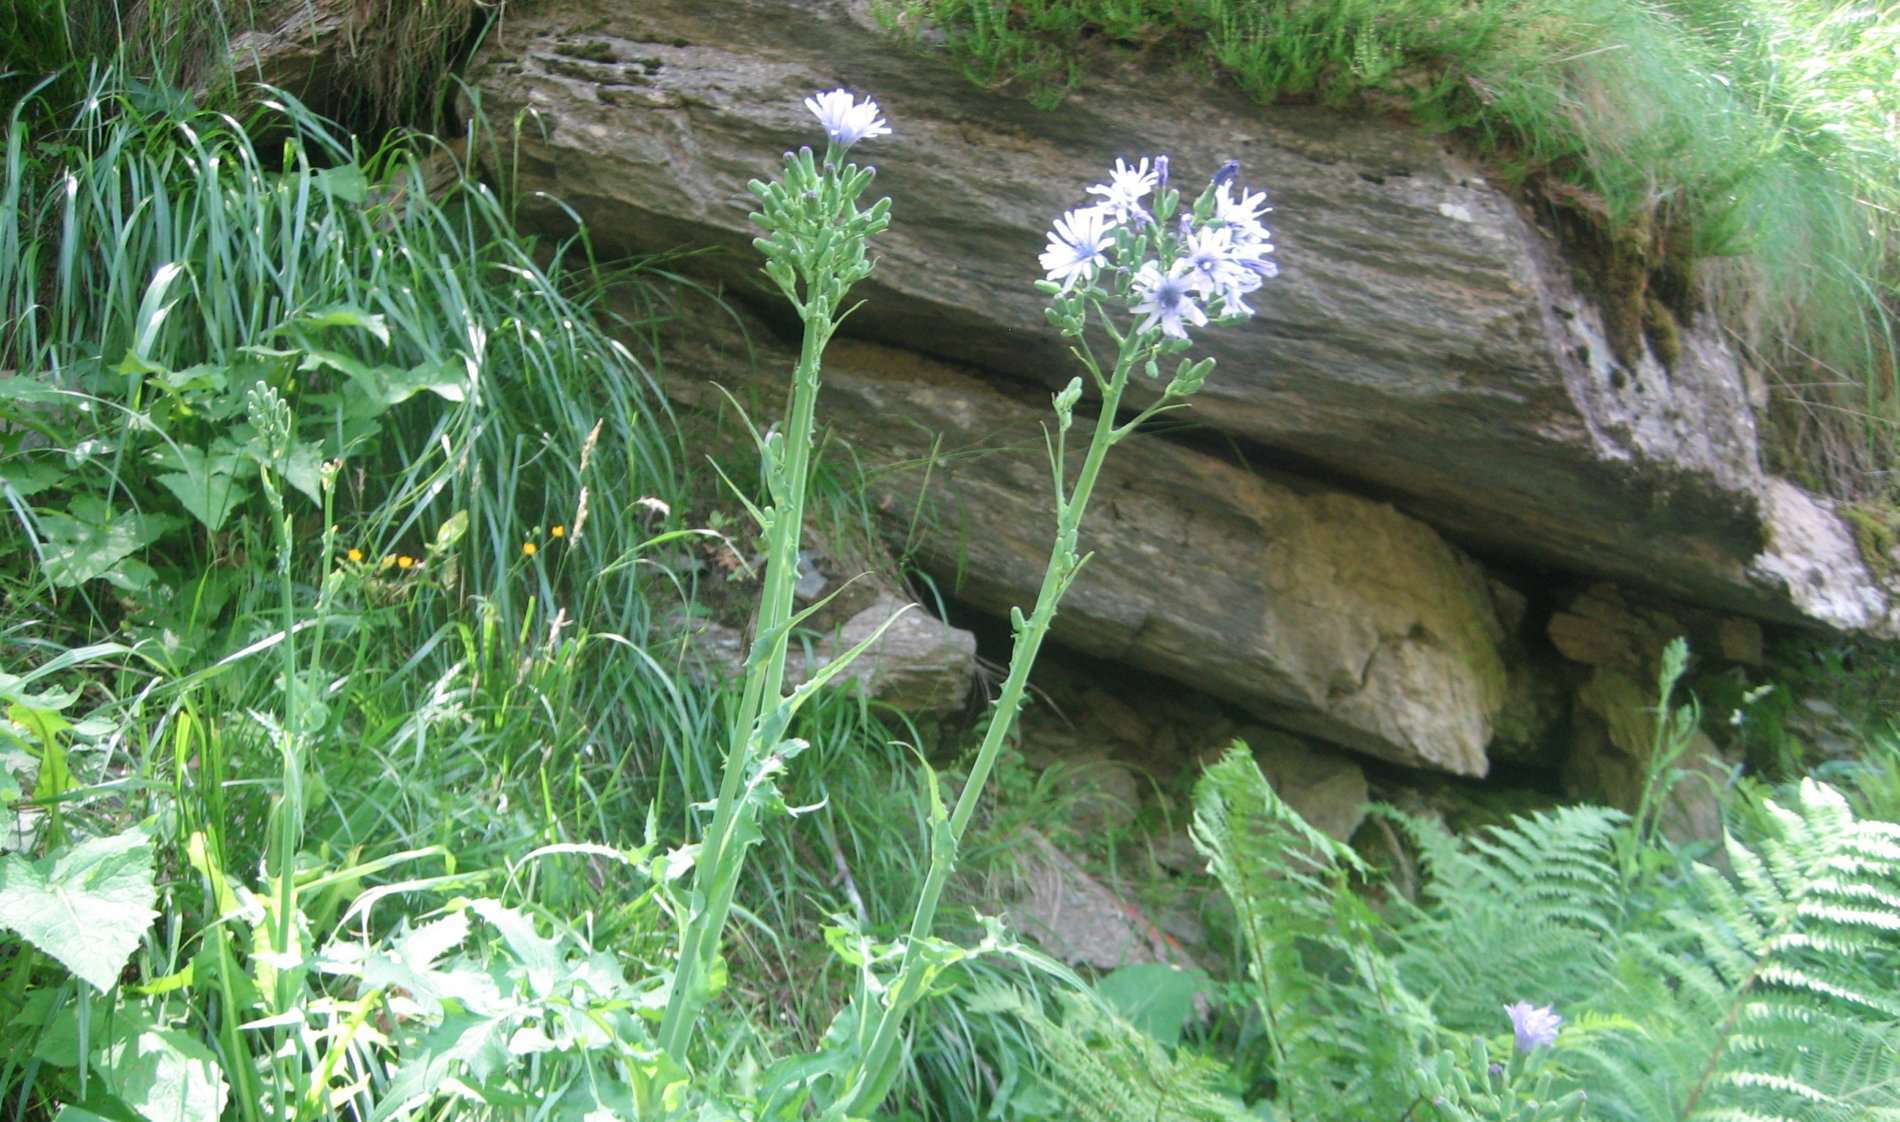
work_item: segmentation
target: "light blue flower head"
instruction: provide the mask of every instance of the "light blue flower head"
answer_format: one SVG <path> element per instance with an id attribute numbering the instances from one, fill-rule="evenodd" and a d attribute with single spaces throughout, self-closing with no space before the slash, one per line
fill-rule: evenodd
<path id="1" fill-rule="evenodd" d="M 1563 1020 L 1562 1016 L 1553 1012 L 1551 1006 L 1535 1007 L 1526 1002 L 1518 1002 L 1504 1007 L 1513 1025 L 1517 1050 L 1527 1053 L 1538 1047 L 1553 1045 Z"/>
<path id="2" fill-rule="evenodd" d="M 840 88 L 806 98 L 804 104 L 819 120 L 831 140 L 846 149 L 861 140 L 891 134 L 874 99 L 868 98 L 858 103 L 847 90 Z"/>

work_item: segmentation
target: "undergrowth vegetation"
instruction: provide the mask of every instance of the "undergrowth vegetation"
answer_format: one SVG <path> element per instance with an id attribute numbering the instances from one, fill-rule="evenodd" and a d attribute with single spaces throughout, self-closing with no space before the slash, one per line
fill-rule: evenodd
<path id="1" fill-rule="evenodd" d="M 1298 818 L 1238 744 L 1199 781 L 1192 833 L 1222 897 L 1233 967 L 1209 974 L 1151 965 L 1084 979 L 976 912 L 973 879 L 1022 840 L 992 796 L 1039 644 L 1086 554 L 1085 510 L 1103 455 L 1139 425 L 1113 408 L 1126 384 L 1178 359 L 1154 409 L 1179 406 L 1210 376 L 1186 329 L 1216 326 L 1273 276 L 1257 196 L 1219 180 L 1188 200 L 1145 163 L 1094 189 L 1116 212 L 1072 211 L 1051 235 L 1043 289 L 1085 369 L 1052 403 L 1055 546 L 1042 595 L 1010 621 L 1015 653 L 980 743 L 926 760 L 908 719 L 850 693 L 783 676 L 803 613 L 791 590 L 810 508 L 866 517 L 839 469 L 817 471 L 816 396 L 824 347 L 899 200 L 858 205 L 873 175 L 844 156 L 883 124 L 840 90 L 817 106 L 829 150 L 788 155 L 783 183 L 755 185 L 768 272 L 807 330 L 789 417 L 749 422 L 756 470 L 701 464 L 662 401 L 649 309 L 677 282 L 651 262 L 601 269 L 584 237 L 538 245 L 516 232 L 508 204 L 453 161 L 463 146 L 400 132 L 371 147 L 276 90 L 242 106 L 100 65 L 11 103 L 0 179 L 0 829 L 0 1115 L 22 1120 L 601 1119 L 1871 1119 L 1899 1117 L 1900 755 L 1815 781 L 1742 789 L 1722 848 L 1671 844 L 1655 823 L 1693 719 L 1668 709 L 1685 654 L 1666 660 L 1654 774 L 1636 814 L 1574 806 L 1457 838 L 1429 818 L 1380 809 L 1421 865 L 1404 887 Z M 704 672 L 679 632 L 709 597 L 679 548 L 702 541 L 732 550 L 761 593 L 752 650 L 734 683 Z M 1164 293 L 1179 214 L 1210 261 L 1194 308 Z M 696 516 L 719 478 L 758 539 Z M 1084 325 L 1109 328 L 1118 353 L 1098 365 Z"/>
<path id="2" fill-rule="evenodd" d="M 1563 222 L 1575 255 L 1590 261 L 1618 351 L 1627 362 L 1648 338 L 1667 360 L 1675 327 L 1714 312 L 1780 389 L 1775 417 L 1780 467 L 1847 496 L 1886 495 L 1895 459 L 1896 377 L 1894 241 L 1900 226 L 1900 11 L 1891 4 L 1806 0 L 1322 0 L 1288 4 L 1269 0 L 880 0 L 884 20 L 915 35 L 931 30 L 979 83 L 1022 88 L 1043 105 L 1057 104 L 1115 49 L 1207 67 L 1258 100 L 1314 100 L 1376 112 L 1397 111 L 1475 142 L 1503 178 L 1523 185 Z"/>

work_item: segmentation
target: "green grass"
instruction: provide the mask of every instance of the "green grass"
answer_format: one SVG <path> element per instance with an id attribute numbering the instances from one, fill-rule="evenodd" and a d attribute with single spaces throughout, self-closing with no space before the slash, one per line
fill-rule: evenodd
<path id="1" fill-rule="evenodd" d="M 894 27 L 940 30 L 947 49 L 979 83 L 1023 89 L 1044 106 L 1058 103 L 1104 52 L 1130 52 L 1205 65 L 1260 101 L 1314 100 L 1376 112 L 1396 110 L 1476 143 L 1503 176 L 1527 185 L 1544 204 L 1574 215 L 1579 256 L 1594 268 L 1624 354 L 1648 334 L 1667 351 L 1669 327 L 1651 296 L 1678 322 L 1703 313 L 1703 299 L 1779 387 L 1773 418 L 1780 468 L 1843 495 L 1888 494 L 1895 457 L 1895 235 L 1900 225 L 1900 147 L 1891 127 L 1900 106 L 1900 9 L 1894 5 L 1772 0 L 1314 0 L 1292 4 L 1250 0 L 884 0 L 879 10 Z"/>
<path id="2" fill-rule="evenodd" d="M 256 874 L 296 864 L 337 884 L 299 906 L 311 938 L 330 938 L 359 894 L 451 876 L 442 889 L 400 891 L 372 914 L 389 938 L 451 890 L 492 892 L 560 929 L 588 926 L 631 963 L 663 959 L 665 922 L 644 878 L 570 858 L 521 862 L 536 847 L 693 839 L 716 788 L 727 697 L 698 679 L 656 619 L 701 597 L 692 577 L 666 571 L 654 541 L 686 524 L 630 500 L 649 495 L 682 512 L 695 506 L 678 428 L 654 389 L 649 324 L 598 313 L 611 284 L 623 309 L 659 308 L 648 291 L 674 279 L 647 265 L 597 269 L 583 238 L 539 247 L 514 234 L 506 205 L 469 178 L 429 195 L 444 148 L 422 136 L 368 150 L 287 97 L 233 117 L 101 69 L 71 113 L 39 101 L 15 107 L 0 184 L 0 368 L 21 374 L 0 384 L 0 490 L 13 528 L 0 547 L 0 667 L 73 690 L 56 712 L 77 727 L 59 738 L 71 777 L 47 788 L 47 751 L 16 734 L 0 736 L 5 775 L 56 801 L 60 837 L 108 836 L 139 820 L 157 823 L 161 924 L 131 964 L 132 978 L 165 978 L 222 953 L 231 971 L 249 961 L 192 855 L 270 898 Z M 860 908 L 873 930 L 897 931 L 920 874 L 923 809 L 893 816 L 891 790 L 915 775 L 905 720 L 842 695 L 815 702 L 794 730 L 818 746 L 787 796 L 818 809 L 794 822 L 750 868 L 730 1002 L 720 1005 L 709 1071 L 815 1044 L 852 980 L 822 948 L 826 917 Z M 151 1002 L 122 991 L 100 1014 L 150 1016 L 217 1049 L 225 1073 L 295 1097 L 323 1078 L 234 1028 L 250 1011 L 204 976 Z M 277 541 L 259 467 L 238 452 L 259 438 L 245 403 L 255 389 L 288 405 L 295 443 L 338 468 L 323 502 L 288 489 L 289 547 Z M 92 1003 L 44 957 L 15 949 L 0 966 L 0 1019 L 20 1056 Z M 28 1116 L 76 1093 L 70 1071 L 0 1062 L 0 1108 Z M 47 563 L 117 526 L 135 531 L 136 545 L 94 574 Z M 334 1056 L 373 1092 L 397 1075 L 387 1050 L 311 1043 L 310 1057 Z M 820 493 L 838 534 L 865 534 L 866 512 L 834 471 Z M 924 1031 L 972 1049 L 954 1019 Z M 42 819 L 28 852 L 59 852 Z M 823 872 L 834 849 L 855 875 L 848 882 Z M 309 982 L 307 1009 L 343 995 Z M 276 1099 L 261 1116 L 287 1118 L 290 1100 Z"/>

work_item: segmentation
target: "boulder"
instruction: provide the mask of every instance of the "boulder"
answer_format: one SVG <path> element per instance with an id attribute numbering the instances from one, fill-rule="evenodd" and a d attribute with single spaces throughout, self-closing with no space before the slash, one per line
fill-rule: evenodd
<path id="1" fill-rule="evenodd" d="M 1636 812 L 1656 753 L 1660 746 L 1657 686 L 1662 651 L 1671 638 L 1691 636 L 1691 650 L 1720 649 L 1696 644 L 1694 637 L 1733 632 L 1723 622 L 1688 611 L 1631 603 L 1614 587 L 1599 585 L 1586 589 L 1548 623 L 1551 640 L 1565 659 L 1584 667 L 1572 710 L 1571 745 L 1561 773 L 1568 795 Z M 1671 770 L 1679 773 L 1658 816 L 1664 834 L 1679 842 L 1698 840 L 1720 842 L 1723 824 L 1719 799 L 1732 770 L 1711 738 L 1699 729 L 1690 729 Z M 1686 703 L 1680 688 L 1670 706 Z"/>
<path id="2" fill-rule="evenodd" d="M 1075 649 L 1172 679 L 1251 710 L 1271 723 L 1403 765 L 1478 777 L 1489 769 L 1485 749 L 1504 698 L 1505 673 L 1497 648 L 1502 637 L 1483 575 L 1474 563 L 1425 525 L 1382 503 L 1253 473 L 1220 457 L 1137 433 L 1108 457 L 1082 532 L 1081 549 L 1093 554 L 1056 616 L 1052 636 Z M 894 543 L 959 599 L 998 616 L 1027 601 L 1040 580 L 1053 536 L 1051 485 L 1035 395 L 986 382 L 967 370 L 874 343 L 837 339 L 826 354 L 819 416 L 852 448 Z M 762 415 L 773 416 L 794 352 L 757 330 L 749 347 L 735 335 L 681 332 L 668 339 L 670 393 L 710 402 L 709 380 L 761 401 Z"/>
<path id="3" fill-rule="evenodd" d="M 976 639 L 971 632 L 948 625 L 918 605 L 886 592 L 833 630 L 802 641 L 795 639 L 788 652 L 785 681 L 794 687 L 808 681 L 818 671 L 876 632 L 888 619 L 897 618 L 834 682 L 912 714 L 939 715 L 961 710 L 968 701 L 976 666 Z M 709 620 L 675 621 L 701 665 L 713 677 L 735 679 L 743 674 L 747 640 L 740 630 Z"/>
<path id="4" fill-rule="evenodd" d="M 1113 891 L 1033 828 L 1024 828 L 1022 843 L 1013 847 L 1018 859 L 1018 891 L 1004 909 L 1014 926 L 1037 940 L 1048 953 L 1065 962 L 1107 970 L 1138 963 L 1165 963 L 1185 967 L 1196 965 L 1177 939 L 1133 903 Z"/>
<path id="5" fill-rule="evenodd" d="M 841 84 L 876 95 L 895 131 L 853 153 L 878 167 L 877 190 L 894 198 L 894 223 L 875 248 L 881 262 L 847 331 L 1032 383 L 1060 386 L 1074 368 L 1031 285 L 1045 230 L 1118 157 L 1170 151 L 1177 179 L 1190 187 L 1231 156 L 1273 194 L 1281 276 L 1257 296 L 1258 318 L 1243 327 L 1206 332 L 1204 349 L 1221 361 L 1197 405 L 1197 422 L 1340 484 L 1371 491 L 1465 543 L 1568 570 L 1623 580 L 1685 600 L 1771 620 L 1894 634 L 1895 601 L 1855 553 L 1852 536 L 1830 505 L 1764 472 L 1745 376 L 1716 323 L 1687 323 L 1668 363 L 1647 352 L 1619 359 L 1596 300 L 1579 286 L 1554 234 L 1439 138 L 1381 117 L 1344 115 L 1313 106 L 1258 106 L 1188 67 L 1165 72 L 1104 63 L 1056 113 L 971 85 L 953 62 L 913 52 L 880 33 L 865 4 L 793 0 L 552 0 L 510 15 L 469 71 L 470 91 L 493 122 L 515 123 L 493 166 L 518 193 L 523 221 L 566 235 L 575 208 L 605 253 L 714 247 L 680 265 L 743 296 L 761 292 L 746 181 L 776 175 L 781 151 L 819 139 L 802 97 Z M 897 412 L 922 416 L 924 405 L 898 401 Z"/>
<path id="6" fill-rule="evenodd" d="M 1248 730 L 1242 734 L 1263 774 L 1278 796 L 1310 825 L 1341 843 L 1348 842 L 1365 818 L 1365 806 L 1372 800 L 1363 768 L 1345 755 L 1317 751 L 1294 737 L 1269 730 Z"/>

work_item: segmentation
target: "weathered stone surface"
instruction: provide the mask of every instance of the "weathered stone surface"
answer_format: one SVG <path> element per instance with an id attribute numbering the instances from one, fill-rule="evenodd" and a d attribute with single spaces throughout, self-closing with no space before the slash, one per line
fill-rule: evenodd
<path id="1" fill-rule="evenodd" d="M 1005 909 L 1014 926 L 1036 939 L 1051 954 L 1068 963 L 1106 969 L 1139 963 L 1167 963 L 1186 967 L 1195 965 L 1179 943 L 1138 907 L 1109 889 L 1036 830 L 1025 829 L 1025 843 L 1018 848 L 1022 892 Z"/>
<path id="2" fill-rule="evenodd" d="M 914 714 L 942 714 L 960 710 L 968 699 L 975 672 L 976 644 L 973 633 L 944 623 L 919 606 L 886 593 L 844 621 L 834 632 L 820 635 L 807 645 L 795 642 L 788 652 L 786 675 L 788 685 L 799 685 L 873 633 L 894 615 L 898 618 L 833 682 L 840 686 L 864 690 L 867 696 Z M 691 647 L 712 674 L 727 679 L 742 675 L 747 645 L 741 631 L 707 619 L 680 623 L 689 633 Z"/>
<path id="3" fill-rule="evenodd" d="M 1356 762 L 1340 754 L 1317 751 L 1292 736 L 1267 730 L 1244 730 L 1242 735 L 1266 779 L 1281 798 L 1312 826 L 1342 843 L 1348 842 L 1363 820 L 1370 795 L 1364 772 Z"/>
<path id="4" fill-rule="evenodd" d="M 1066 381 L 1072 366 L 1029 284 L 1046 226 L 1119 156 L 1170 149 L 1177 177 L 1204 175 L 1233 155 L 1274 194 L 1282 276 L 1255 300 L 1261 316 L 1244 327 L 1207 333 L 1206 347 L 1221 363 L 1198 404 L 1197 421 L 1378 492 L 1463 541 L 1765 618 L 1891 633 L 1894 603 L 1858 559 L 1837 515 L 1807 494 L 1763 475 L 1745 378 L 1712 324 L 1691 324 L 1672 368 L 1649 356 L 1629 367 L 1612 356 L 1598 307 L 1578 290 L 1550 235 L 1438 140 L 1389 122 L 1298 106 L 1259 107 L 1192 74 L 1096 70 L 1089 86 L 1054 113 L 972 87 L 952 64 L 910 54 L 876 32 L 865 5 L 798 0 L 560 0 L 511 14 L 469 77 L 491 120 L 521 122 L 496 170 L 518 175 L 525 220 L 566 231 L 571 221 L 552 198 L 577 209 L 606 251 L 712 246 L 734 250 L 688 263 L 741 294 L 758 290 L 746 180 L 775 175 L 779 152 L 816 137 L 801 97 L 844 81 L 877 95 L 896 133 L 862 148 L 895 203 L 895 223 L 876 248 L 881 262 L 848 329 L 1048 386 Z"/>
<path id="5" fill-rule="evenodd" d="M 1081 547 L 1094 554 L 1057 614 L 1054 637 L 1088 653 L 1174 678 L 1209 694 L 1247 706 L 1273 723 L 1408 766 L 1482 776 L 1494 718 L 1503 702 L 1505 673 L 1496 648 L 1501 637 L 1483 577 L 1474 564 L 1421 523 L 1364 498 L 1270 481 L 1215 457 L 1139 434 L 1116 448 L 1098 483 Z M 953 595 L 997 615 L 1027 599 L 1042 574 L 1053 529 L 1048 461 L 1034 405 L 955 368 L 874 343 L 835 340 L 826 355 L 821 415 L 861 458 L 872 499 L 923 566 Z M 754 334 L 756 354 L 728 335 L 693 334 L 671 340 L 669 370 L 676 392 L 691 395 L 698 378 L 770 393 L 792 364 L 789 350 Z"/>
<path id="6" fill-rule="evenodd" d="M 348 0 L 283 0 L 255 6 L 249 24 L 236 30 L 228 46 L 230 64 L 236 75 L 285 89 L 310 104 L 326 110 L 344 97 L 349 75 L 346 61 L 353 30 L 352 5 Z"/>
<path id="7" fill-rule="evenodd" d="M 1589 668 L 1575 694 L 1571 727 L 1572 745 L 1562 768 L 1566 793 L 1634 812 L 1638 807 L 1658 744 L 1657 681 L 1663 648 L 1672 638 L 1719 632 L 1721 620 L 1683 619 L 1666 609 L 1632 605 L 1614 588 L 1599 584 L 1583 591 L 1565 611 L 1553 615 L 1549 625 L 1551 639 L 1565 658 Z M 1729 766 L 1707 734 L 1694 729 L 1671 769 L 1683 773 L 1671 789 L 1658 818 L 1665 833 L 1677 841 L 1721 839 L 1720 794 L 1729 779 Z M 1671 699 L 1672 706 L 1684 701 L 1680 696 Z"/>
<path id="8" fill-rule="evenodd" d="M 1633 813 L 1638 807 L 1655 749 L 1656 716 L 1653 676 L 1647 681 L 1624 669 L 1599 665 L 1578 692 L 1573 746 L 1564 768 L 1565 791 L 1572 797 L 1607 804 Z M 1665 835 L 1679 842 L 1698 840 L 1719 842 L 1722 836 L 1721 795 L 1729 779 L 1730 767 L 1707 734 L 1695 729 L 1670 770 L 1680 772 L 1660 810 L 1659 822 Z"/>

